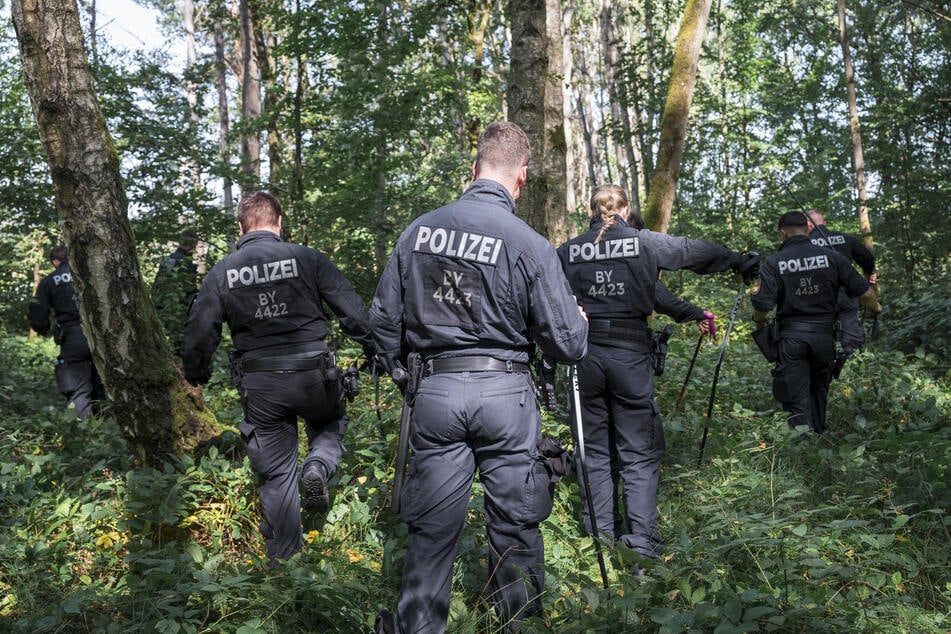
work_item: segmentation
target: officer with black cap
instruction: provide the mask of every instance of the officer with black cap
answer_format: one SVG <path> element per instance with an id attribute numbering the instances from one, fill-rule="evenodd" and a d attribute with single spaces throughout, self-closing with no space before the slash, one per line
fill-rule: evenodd
<path id="1" fill-rule="evenodd" d="M 869 283 L 873 286 L 878 281 L 875 269 L 875 256 L 858 237 L 827 228 L 824 216 L 820 211 L 812 209 L 807 215 L 809 237 L 812 243 L 819 246 L 832 248 L 847 259 L 858 264 Z M 857 350 L 865 344 L 865 332 L 859 317 L 859 303 L 857 299 L 848 296 L 844 289 L 840 289 L 838 299 L 838 327 L 837 338 L 842 347 L 841 356 L 836 361 L 838 368 Z"/>
<path id="2" fill-rule="evenodd" d="M 823 433 L 826 429 L 826 405 L 835 353 L 834 324 L 840 288 L 851 298 L 856 298 L 874 313 L 882 311 L 868 282 L 852 268 L 850 261 L 836 252 L 813 243 L 810 239 L 806 216 L 801 211 L 787 212 L 779 219 L 778 227 L 783 241 L 779 251 L 765 259 L 760 269 L 760 282 L 751 289 L 751 301 L 754 308 L 753 318 L 760 328 L 765 327 L 769 313 L 775 306 L 778 325 L 777 361 L 773 372 L 772 394 L 790 414 L 788 421 L 791 427 Z"/>
<path id="3" fill-rule="evenodd" d="M 41 280 L 36 292 L 29 305 L 28 314 L 31 328 L 41 335 L 49 334 L 51 326 L 50 315 L 51 309 L 56 323 L 53 329 L 54 340 L 60 347 L 60 353 L 55 363 L 55 375 L 57 386 L 68 402 L 72 402 L 81 420 L 96 412 L 98 402 L 105 398 L 105 392 L 94 364 L 88 342 L 81 328 L 77 295 L 72 282 L 67 246 L 57 245 L 51 250 L 50 257 L 55 271 Z"/>
<path id="4" fill-rule="evenodd" d="M 587 322 L 570 292 L 551 244 L 512 213 L 526 177 L 530 150 L 526 134 L 512 122 L 495 122 L 482 133 L 473 169 L 474 181 L 457 201 L 419 217 L 402 233 L 380 281 L 371 308 L 371 324 L 383 364 L 389 372 L 417 354 L 422 357 L 422 377 L 412 401 L 410 445 L 413 451 L 401 499 L 401 517 L 410 527 L 397 614 L 379 613 L 377 631 L 414 633 L 443 632 L 447 628 L 453 562 L 466 515 L 474 473 L 478 469 L 484 492 L 484 509 L 489 545 L 488 560 L 490 599 L 501 619 L 514 627 L 520 619 L 540 613 L 544 578 L 544 549 L 539 525 L 552 511 L 552 487 L 540 448 L 541 422 L 528 366 L 533 342 L 542 352 L 564 363 L 576 363 L 586 351 Z"/>
<path id="5" fill-rule="evenodd" d="M 598 187 L 590 200 L 591 230 L 559 246 L 558 253 L 571 286 L 589 318 L 588 354 L 577 367 L 588 472 L 598 533 L 621 542 L 644 557 L 657 558 L 662 547 L 657 528 L 657 492 L 660 462 L 665 449 L 663 426 L 653 395 L 654 366 L 647 318 L 655 309 L 659 270 L 688 269 L 702 274 L 733 270 L 752 280 L 760 257 L 754 253 L 739 253 L 707 241 L 678 237 L 646 230 L 638 216 L 631 217 L 626 192 L 619 186 L 610 184 Z M 613 517 L 618 495 L 611 474 L 612 457 L 616 457 L 628 526 L 617 527 Z M 586 529 L 591 533 L 591 522 L 584 504 Z M 668 294 L 661 290 L 663 302 L 669 303 Z"/>
<path id="6" fill-rule="evenodd" d="M 298 492 L 298 416 L 304 419 L 310 451 L 302 466 L 303 505 L 310 510 L 325 512 L 329 504 L 328 481 L 333 477 L 344 448 L 342 441 L 348 421 L 341 392 L 340 371 L 332 361 L 325 339 L 328 332 L 325 304 L 337 315 L 343 332 L 362 344 L 369 359 L 374 353 L 365 304 L 349 282 L 322 252 L 280 240 L 282 213 L 279 201 L 266 192 L 255 192 L 240 200 L 237 216 L 241 235 L 235 251 L 216 264 L 206 277 L 189 313 L 182 346 L 182 359 L 186 379 L 198 385 L 207 381 L 211 374 L 213 354 L 220 342 L 222 322 L 227 321 L 235 349 L 232 371 L 238 378 L 245 418 L 239 426 L 252 468 L 256 473 L 264 518 L 261 528 L 266 540 L 269 563 L 290 558 L 302 548 L 301 503 Z"/>

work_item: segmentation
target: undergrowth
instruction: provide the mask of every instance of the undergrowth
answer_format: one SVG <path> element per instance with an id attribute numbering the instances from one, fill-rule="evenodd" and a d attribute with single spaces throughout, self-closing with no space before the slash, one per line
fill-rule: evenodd
<path id="1" fill-rule="evenodd" d="M 593 542 L 581 534 L 576 480 L 560 483 L 553 513 L 543 525 L 547 551 L 545 617 L 525 623 L 526 632 L 943 632 L 951 628 L 951 432 L 948 376 L 934 357 L 870 348 L 853 357 L 831 391 L 829 418 L 834 435 L 819 437 L 791 433 L 769 393 L 769 368 L 749 344 L 747 325 L 738 323 L 722 364 L 712 418 L 705 418 L 718 349 L 710 343 L 702 347 L 679 413 L 674 408 L 696 341 L 695 331 L 680 330 L 672 342 L 666 373 L 656 383 L 668 444 L 660 493 L 660 526 L 666 545 L 662 559 L 647 563 L 623 548 L 606 551 L 610 587 L 603 589 Z M 107 418 L 78 423 L 53 388 L 50 342 L 8 337 L 0 357 L 0 520 L 0 630 L 23 632 L 370 632 L 377 610 L 395 608 L 407 530 L 388 509 L 400 405 L 395 389 L 384 380 L 378 407 L 373 383 L 363 376 L 361 396 L 350 407 L 351 423 L 327 518 L 307 518 L 304 552 L 280 568 L 268 569 L 263 553 L 254 480 L 236 435 L 198 461 L 188 458 L 159 470 L 134 468 L 114 422 Z M 501 630 L 485 597 L 488 552 L 481 517 L 481 490 L 476 486 L 454 576 L 449 632 L 493 632 Z M 205 393 L 224 425 L 236 425 L 241 413 L 222 363 Z M 569 439 L 564 410 L 545 413 L 547 432 Z M 709 436 L 698 468 L 698 442 L 706 425 Z M 639 579 L 630 574 L 636 565 L 645 570 Z"/>

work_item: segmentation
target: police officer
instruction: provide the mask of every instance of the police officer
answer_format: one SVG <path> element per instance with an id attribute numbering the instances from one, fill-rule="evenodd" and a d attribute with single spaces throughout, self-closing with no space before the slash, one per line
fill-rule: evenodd
<path id="1" fill-rule="evenodd" d="M 303 504 L 312 511 L 326 511 L 329 501 L 327 483 L 334 474 L 344 449 L 342 441 L 348 421 L 342 400 L 339 369 L 332 362 L 325 339 L 328 331 L 325 304 L 338 316 L 343 332 L 362 344 L 368 357 L 374 355 L 365 304 L 348 281 L 324 254 L 304 246 L 285 242 L 279 237 L 283 218 L 279 201 L 266 192 L 257 192 L 242 198 L 238 208 L 239 239 L 237 250 L 215 265 L 207 275 L 189 313 L 182 346 L 184 374 L 190 382 L 200 384 L 210 379 L 212 356 L 220 341 L 222 321 L 228 322 L 237 357 L 233 369 L 240 378 L 240 389 L 245 418 L 239 426 L 252 469 L 256 472 L 264 519 L 261 529 L 266 541 L 268 559 L 272 565 L 297 553 L 302 548 L 301 503 L 298 492 L 298 416 L 304 419 L 310 451 L 302 466 Z"/>
<path id="2" fill-rule="evenodd" d="M 783 241 L 779 251 L 765 259 L 760 270 L 760 283 L 751 289 L 754 321 L 761 327 L 765 326 L 769 311 L 775 307 L 779 333 L 778 358 L 773 374 L 772 394 L 790 414 L 788 421 L 791 427 L 823 433 L 825 429 L 827 395 L 835 353 L 834 324 L 838 296 L 841 288 L 849 298 L 858 297 L 860 302 L 875 313 L 882 311 L 868 282 L 853 269 L 850 262 L 836 252 L 811 242 L 806 216 L 801 212 L 788 212 L 779 219 L 778 226 Z"/>
<path id="3" fill-rule="evenodd" d="M 41 281 L 29 305 L 28 314 L 31 328 L 42 336 L 50 332 L 50 313 L 51 309 L 56 323 L 53 329 L 54 340 L 60 347 L 60 352 L 55 364 L 55 375 L 57 386 L 68 402 L 75 406 L 79 418 L 84 420 L 90 415 L 96 413 L 98 402 L 105 398 L 105 392 L 94 364 L 88 342 L 81 328 L 77 295 L 72 282 L 67 246 L 57 245 L 51 250 L 50 259 L 56 270 Z"/>
<path id="4" fill-rule="evenodd" d="M 189 306 L 198 289 L 198 269 L 192 257 L 198 242 L 198 236 L 191 230 L 182 231 L 180 243 L 174 252 L 161 261 L 151 288 L 152 299 L 167 336 L 176 354 L 178 354 Z"/>
<path id="5" fill-rule="evenodd" d="M 812 209 L 807 215 L 808 227 L 810 231 L 809 238 L 813 244 L 824 247 L 830 247 L 850 261 L 854 261 L 861 269 L 871 285 L 876 284 L 875 259 L 873 254 L 858 237 L 827 229 L 824 216 L 820 211 Z M 853 352 L 861 348 L 865 341 L 865 333 L 859 315 L 859 303 L 857 299 L 849 297 L 844 289 L 840 289 L 837 302 L 838 308 L 838 328 L 837 337 L 842 348 L 841 357 L 836 360 L 838 369 Z"/>
<path id="6" fill-rule="evenodd" d="M 658 271 L 687 268 L 699 273 L 713 273 L 731 269 L 752 279 L 759 259 L 755 253 L 741 254 L 710 242 L 677 237 L 636 228 L 643 223 L 637 218 L 628 223 L 628 197 L 621 187 L 609 184 L 598 187 L 591 198 L 591 230 L 560 246 L 558 252 L 569 282 L 589 318 L 588 354 L 578 366 L 578 375 L 588 472 L 597 528 L 601 535 L 620 542 L 647 558 L 657 558 L 662 547 L 657 528 L 657 492 L 660 462 L 665 449 L 663 427 L 653 394 L 654 367 L 647 318 L 655 310 Z M 615 527 L 613 513 L 618 493 L 612 480 L 611 465 L 613 453 L 619 468 L 627 527 Z M 585 523 L 589 534 L 592 530 L 585 503 Z"/>
<path id="7" fill-rule="evenodd" d="M 423 357 L 423 374 L 412 405 L 410 445 L 413 451 L 401 501 L 401 517 L 410 527 L 397 614 L 380 613 L 377 630 L 413 633 L 444 632 L 447 626 L 453 562 L 466 515 L 475 469 L 480 470 L 489 547 L 490 600 L 505 623 L 541 613 L 540 595 L 544 587 L 543 542 L 539 524 L 552 512 L 551 484 L 540 449 L 541 422 L 529 373 L 529 356 L 534 341 L 543 352 L 561 362 L 574 363 L 586 353 L 586 322 L 568 287 L 551 244 L 514 215 L 515 202 L 526 179 L 530 149 L 526 134 L 512 122 L 495 122 L 482 133 L 473 169 L 474 181 L 457 201 L 421 216 L 402 233 L 380 281 L 371 308 L 371 324 L 383 364 L 389 372 L 414 352 Z"/>

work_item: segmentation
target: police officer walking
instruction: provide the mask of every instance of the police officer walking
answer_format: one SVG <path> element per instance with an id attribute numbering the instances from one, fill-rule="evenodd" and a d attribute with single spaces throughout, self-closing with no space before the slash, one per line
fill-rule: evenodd
<path id="1" fill-rule="evenodd" d="M 568 287 L 551 244 L 512 213 L 526 177 L 530 150 L 526 134 L 512 122 L 495 122 L 482 133 L 473 170 L 474 181 L 457 201 L 421 216 L 402 233 L 380 281 L 371 308 L 371 324 L 384 367 L 390 372 L 413 352 L 422 357 L 422 377 L 413 400 L 410 443 L 413 453 L 401 499 L 401 517 L 410 527 L 397 613 L 380 612 L 377 631 L 414 633 L 443 632 L 447 627 L 453 563 L 466 515 L 475 469 L 480 470 L 489 547 L 490 600 L 504 623 L 541 613 L 544 551 L 539 524 L 552 512 L 552 484 L 539 449 L 541 423 L 528 366 L 533 340 L 543 352 L 561 362 L 574 363 L 586 353 L 586 321 Z"/>
<path id="2" fill-rule="evenodd" d="M 297 553 L 302 547 L 301 504 L 298 491 L 298 416 L 304 419 L 310 451 L 302 466 L 303 504 L 310 510 L 325 512 L 329 504 L 328 481 L 333 477 L 344 449 L 342 441 L 348 423 L 342 398 L 339 369 L 333 364 L 325 339 L 328 332 L 325 304 L 338 316 L 343 332 L 362 344 L 369 358 L 374 354 L 366 306 L 353 287 L 324 254 L 307 247 L 280 240 L 282 217 L 280 202 L 268 193 L 258 191 L 243 198 L 238 207 L 239 238 L 237 250 L 215 265 L 207 275 L 189 314 L 181 350 L 186 380 L 200 385 L 210 378 L 213 354 L 220 342 L 222 322 L 228 322 L 236 353 L 233 370 L 238 377 L 245 417 L 239 427 L 251 465 L 257 475 L 264 520 L 260 526 L 267 545 L 267 557 L 272 565 Z"/>
<path id="3" fill-rule="evenodd" d="M 700 273 L 714 273 L 731 269 L 752 279 L 760 257 L 754 253 L 741 254 L 707 241 L 678 237 L 646 230 L 638 217 L 629 219 L 628 197 L 621 187 L 609 184 L 598 187 L 591 198 L 591 229 L 557 248 L 567 279 L 589 318 L 588 354 L 578 366 L 578 375 L 588 474 L 597 528 L 602 537 L 618 540 L 644 557 L 657 558 L 663 547 L 657 529 L 657 494 L 660 462 L 665 450 L 664 429 L 653 395 L 654 366 L 647 318 L 655 309 L 658 271 L 687 269 Z M 620 471 L 620 484 L 628 526 L 617 526 L 614 517 L 618 494 L 611 469 L 613 459 Z M 583 504 L 587 532 L 592 533 L 587 504 Z M 662 292 L 662 300 L 669 304 L 668 293 Z"/>
<path id="4" fill-rule="evenodd" d="M 810 210 L 807 216 L 810 240 L 815 245 L 832 248 L 847 259 L 859 265 L 870 284 L 874 285 L 877 280 L 874 255 L 857 237 L 827 228 L 824 215 L 817 210 Z M 857 299 L 849 297 L 844 289 L 840 289 L 837 302 L 838 310 L 838 327 L 837 337 L 842 347 L 841 356 L 836 362 L 838 369 L 857 350 L 865 344 L 865 332 L 859 317 L 859 303 Z"/>
<path id="5" fill-rule="evenodd" d="M 753 320 L 761 327 L 765 327 L 769 313 L 775 306 L 779 337 L 772 387 L 773 395 L 790 415 L 788 421 L 790 427 L 812 430 L 821 434 L 826 430 L 826 405 L 835 353 L 834 324 L 840 290 L 850 298 L 856 298 L 873 312 L 878 313 L 881 309 L 868 282 L 853 269 L 850 262 L 836 252 L 816 244 L 810 239 L 806 215 L 795 210 L 780 217 L 778 227 L 783 241 L 779 251 L 765 259 L 760 270 L 760 283 L 751 289 L 751 301 L 754 308 Z"/>
<path id="6" fill-rule="evenodd" d="M 198 237 L 193 231 L 187 230 L 182 232 L 179 244 L 175 251 L 161 261 L 151 288 L 152 299 L 174 353 L 178 354 L 190 304 L 198 290 L 198 269 L 192 257 L 198 242 Z"/>
<path id="7" fill-rule="evenodd" d="M 29 305 L 28 315 L 31 328 L 42 336 L 50 332 L 50 310 L 54 313 L 55 324 L 53 331 L 54 340 L 60 347 L 60 352 L 55 364 L 55 377 L 58 388 L 68 402 L 75 406 L 78 417 L 84 420 L 91 414 L 95 413 L 97 402 L 105 398 L 105 392 L 94 364 L 88 342 L 81 328 L 77 295 L 72 282 L 67 246 L 57 245 L 51 250 L 50 257 L 55 271 L 41 280 L 36 292 Z"/>

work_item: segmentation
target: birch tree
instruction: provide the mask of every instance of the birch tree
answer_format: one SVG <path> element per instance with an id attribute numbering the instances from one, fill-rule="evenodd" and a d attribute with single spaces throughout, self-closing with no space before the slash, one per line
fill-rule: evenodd
<path id="1" fill-rule="evenodd" d="M 115 419 L 137 460 L 157 467 L 171 454 L 184 454 L 215 435 L 214 417 L 204 410 L 200 391 L 190 388 L 176 372 L 155 310 L 141 277 L 119 169 L 119 159 L 98 104 L 86 55 L 76 0 L 12 0 L 12 15 L 20 50 L 24 77 L 41 141 L 51 171 L 56 207 L 61 220 L 74 282 L 79 298 L 81 322 L 110 400 Z"/>

